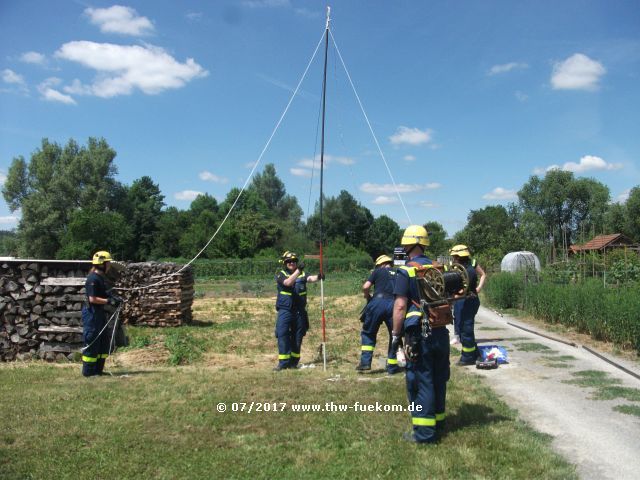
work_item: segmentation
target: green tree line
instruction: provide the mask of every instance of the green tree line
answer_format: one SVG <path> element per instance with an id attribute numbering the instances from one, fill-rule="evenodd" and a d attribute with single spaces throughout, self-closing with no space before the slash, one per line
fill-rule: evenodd
<path id="1" fill-rule="evenodd" d="M 119 259 L 136 261 L 166 258 L 191 258 L 200 252 L 217 229 L 217 237 L 201 254 L 201 258 L 275 258 L 286 249 L 316 254 L 320 232 L 319 205 L 306 220 L 296 198 L 288 194 L 273 164 L 268 164 L 254 178 L 229 214 L 240 190 L 232 187 L 222 202 L 207 194 L 199 195 L 186 210 L 166 206 L 159 186 L 146 175 L 126 186 L 117 180 L 116 153 L 104 139 L 90 138 L 85 146 L 72 139 L 62 146 L 44 139 L 27 162 L 21 155 L 13 159 L 2 192 L 11 211 L 21 210 L 21 218 L 15 232 L 0 232 L 0 254 L 40 258 L 86 258 L 98 249 L 108 249 Z M 497 262 L 509 251 L 526 249 L 536 252 L 544 259 L 552 260 L 556 252 L 577 241 L 584 241 L 599 233 L 623 233 L 635 241 L 640 242 L 640 187 L 634 187 L 625 203 L 611 203 L 609 188 L 593 179 L 576 177 L 570 172 L 551 170 L 544 177 L 532 176 L 518 193 L 518 201 L 507 206 L 491 206 L 469 212 L 466 226 L 450 238 L 440 223 L 431 221 L 424 224 L 430 235 L 429 254 L 434 257 L 445 254 L 453 243 L 464 243 L 489 264 Z M 335 197 L 323 198 L 323 232 L 325 242 L 336 257 L 365 253 L 372 258 L 394 251 L 402 232 L 398 224 L 386 214 L 376 217 L 344 189 Z M 228 213 L 229 219 L 220 227 Z"/>

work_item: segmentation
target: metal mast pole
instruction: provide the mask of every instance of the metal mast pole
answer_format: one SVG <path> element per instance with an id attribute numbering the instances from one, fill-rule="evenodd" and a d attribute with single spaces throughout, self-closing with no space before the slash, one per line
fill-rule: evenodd
<path id="1" fill-rule="evenodd" d="M 323 80 L 322 99 L 322 118 L 321 141 L 320 166 L 320 237 L 319 241 L 320 255 L 320 270 L 321 314 L 322 336 L 322 344 L 323 366 L 325 372 L 327 368 L 326 343 L 326 324 L 324 304 L 324 289 L 322 277 L 324 273 L 323 262 L 323 178 L 324 159 L 325 126 L 327 71 L 328 44 L 329 36 L 330 14 L 330 7 L 327 5 L 327 12 L 325 36 L 324 76 Z"/>

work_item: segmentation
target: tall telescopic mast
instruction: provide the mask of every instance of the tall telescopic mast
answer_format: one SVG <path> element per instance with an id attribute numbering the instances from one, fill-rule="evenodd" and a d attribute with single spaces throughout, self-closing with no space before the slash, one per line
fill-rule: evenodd
<path id="1" fill-rule="evenodd" d="M 327 5 L 327 12 L 325 38 L 324 72 L 322 94 L 322 118 L 321 141 L 320 166 L 320 198 L 319 202 L 320 218 L 320 237 L 319 241 L 320 257 L 320 281 L 321 303 L 322 344 L 323 366 L 325 372 L 327 368 L 326 341 L 326 324 L 324 304 L 324 296 L 323 279 L 324 275 L 323 260 L 323 185 L 324 153 L 325 141 L 325 123 L 326 101 L 328 43 L 329 39 L 330 11 L 330 7 Z"/>

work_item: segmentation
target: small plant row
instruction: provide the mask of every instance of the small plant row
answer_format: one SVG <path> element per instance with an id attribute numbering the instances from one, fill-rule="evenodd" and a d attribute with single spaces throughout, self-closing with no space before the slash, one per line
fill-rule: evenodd
<path id="1" fill-rule="evenodd" d="M 609 341 L 624 348 L 633 348 L 640 354 L 640 295 L 638 295 L 640 284 L 629 282 L 616 286 L 604 286 L 602 282 L 594 279 L 587 279 L 581 282 L 563 284 L 547 280 L 540 281 L 523 275 L 503 272 L 490 276 L 484 289 L 486 301 L 493 306 L 501 309 L 514 308 L 521 309 L 535 317 L 549 323 L 561 324 L 587 334 L 597 340 Z"/>
<path id="2" fill-rule="evenodd" d="M 248 259 L 233 259 L 223 260 L 197 259 L 192 265 L 196 278 L 236 277 L 271 276 L 277 271 L 284 267 L 277 259 Z M 351 258 L 324 258 L 323 266 L 326 273 L 345 272 L 353 272 L 372 268 L 373 262 L 368 255 Z M 306 274 L 317 274 L 319 270 L 319 259 L 304 259 Z M 186 263 L 189 259 L 172 259 L 177 263 Z"/>

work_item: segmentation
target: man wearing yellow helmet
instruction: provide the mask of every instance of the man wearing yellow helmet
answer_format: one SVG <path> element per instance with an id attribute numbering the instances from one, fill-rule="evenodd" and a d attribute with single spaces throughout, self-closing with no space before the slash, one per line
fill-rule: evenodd
<path id="1" fill-rule="evenodd" d="M 275 334 L 278 343 L 279 361 L 274 370 L 278 371 L 290 368 L 297 368 L 300 358 L 301 346 L 303 339 L 309 327 L 308 317 L 306 309 L 306 282 L 314 283 L 321 279 L 320 275 L 307 276 L 304 271 L 304 263 L 298 259 L 297 253 L 286 251 L 281 257 L 280 262 L 284 264 L 284 268 L 277 273 L 275 278 L 277 287 L 276 309 L 278 313 L 275 330 Z"/>
<path id="2" fill-rule="evenodd" d="M 404 436 L 406 440 L 418 443 L 434 443 L 437 439 L 437 434 L 442 428 L 445 416 L 446 386 L 450 374 L 449 357 L 450 348 L 448 331 L 445 326 L 429 329 L 423 328 L 428 321 L 419 307 L 421 298 L 418 288 L 417 272 L 425 266 L 430 266 L 434 264 L 424 253 L 425 247 L 429 245 L 427 230 L 419 225 L 411 225 L 404 232 L 401 243 L 408 255 L 407 264 L 398 269 L 394 290 L 395 298 L 393 314 L 393 346 L 401 344 L 401 336 L 404 332 L 407 363 L 406 370 L 406 382 L 409 401 L 412 408 L 412 433 Z"/>
<path id="3" fill-rule="evenodd" d="M 361 334 L 361 358 L 356 370 L 361 371 L 370 370 L 378 332 L 381 325 L 384 321 L 389 333 L 389 338 L 386 369 L 389 374 L 394 374 L 400 372 L 396 355 L 396 351 L 391 348 L 391 323 L 394 299 L 393 288 L 395 273 L 391 268 L 394 259 L 386 255 L 380 255 L 375 262 L 375 267 L 361 288 L 368 303 L 363 312 L 363 322 Z M 375 288 L 373 297 L 369 292 L 372 286 Z"/>
<path id="4" fill-rule="evenodd" d="M 454 323 L 455 335 L 459 336 L 462 346 L 462 353 L 457 365 L 463 366 L 474 365 L 479 355 L 475 338 L 474 330 L 475 316 L 477 314 L 480 304 L 478 294 L 485 282 L 486 275 L 483 269 L 477 264 L 476 260 L 471 258 L 470 251 L 466 245 L 461 244 L 453 246 L 449 252 L 454 262 L 462 264 L 465 268 L 469 277 L 469 295 L 464 299 L 457 301 L 454 305 Z"/>
<path id="5" fill-rule="evenodd" d="M 92 268 L 85 282 L 85 294 L 87 299 L 82 309 L 83 333 L 83 339 L 85 346 L 82 350 L 83 369 L 82 367 L 82 375 L 88 377 L 102 374 L 106 359 L 109 353 L 109 337 L 106 330 L 106 315 L 104 307 L 106 304 L 119 305 L 123 300 L 116 295 L 107 292 L 107 288 L 105 284 L 105 274 L 109 270 L 112 257 L 108 251 L 100 251 L 94 254 L 92 261 Z"/>

